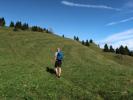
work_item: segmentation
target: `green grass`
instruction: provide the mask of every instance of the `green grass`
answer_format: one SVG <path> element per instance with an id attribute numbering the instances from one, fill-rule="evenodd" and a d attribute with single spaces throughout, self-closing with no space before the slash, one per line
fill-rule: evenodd
<path id="1" fill-rule="evenodd" d="M 12 29 L 4 28 L 6 29 L 0 29 L 0 100 L 133 100 L 133 57 L 117 55 L 110 53 L 103 53 L 102 50 L 93 44 L 89 47 L 86 47 L 75 41 L 69 39 L 65 39 L 55 35 L 44 33 L 39 32 L 23 31 L 13 32 Z M 53 68 L 54 64 L 52 59 L 54 59 L 54 54 L 57 47 L 62 47 L 64 54 L 64 59 L 62 69 L 62 77 L 59 79 L 54 75 L 46 71 L 46 67 Z"/>

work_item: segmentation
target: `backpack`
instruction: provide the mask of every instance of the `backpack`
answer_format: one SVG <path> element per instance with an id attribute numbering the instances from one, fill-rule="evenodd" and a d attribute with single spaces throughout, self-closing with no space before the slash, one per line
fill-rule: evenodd
<path id="1" fill-rule="evenodd" d="M 58 52 L 57 56 L 57 60 L 62 60 L 63 58 L 63 53 L 62 52 Z"/>

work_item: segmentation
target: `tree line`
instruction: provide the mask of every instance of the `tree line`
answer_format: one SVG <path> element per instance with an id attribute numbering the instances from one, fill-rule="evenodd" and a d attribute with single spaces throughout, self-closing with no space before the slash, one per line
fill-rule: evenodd
<path id="1" fill-rule="evenodd" d="M 86 46 L 90 46 L 90 44 L 94 42 L 93 41 L 92 39 L 88 40 L 85 41 L 83 39 L 81 43 L 82 43 L 82 45 Z"/>
<path id="2" fill-rule="evenodd" d="M 119 47 L 115 49 L 114 49 L 112 45 L 109 46 L 106 44 L 105 43 L 103 51 L 106 52 L 110 52 L 118 54 L 126 55 L 133 56 L 133 51 L 130 51 L 128 47 L 129 46 L 124 46 L 122 45 Z"/>
<path id="3" fill-rule="evenodd" d="M 118 54 L 126 55 L 133 56 L 133 51 L 131 51 L 129 50 L 128 46 L 124 46 L 122 45 L 118 48 L 114 49 L 112 45 L 109 46 L 106 44 L 105 43 L 103 51 L 106 52 L 110 52 Z M 91 43 L 94 43 L 92 39 L 84 41 L 83 39 L 81 42 L 78 36 L 74 36 L 73 40 L 74 38 L 74 40 L 79 42 L 83 45 L 86 46 L 90 46 Z M 64 38 L 64 35 L 63 36 Z M 99 48 L 99 45 L 98 46 Z"/>
<path id="4" fill-rule="evenodd" d="M 79 42 L 83 45 L 86 46 L 90 46 L 90 43 L 93 43 L 93 40 L 92 39 L 84 41 L 83 39 L 81 42 L 78 36 L 74 36 L 74 40 Z"/>
<path id="5" fill-rule="evenodd" d="M 30 28 L 28 23 L 22 23 L 21 21 L 17 21 L 15 24 L 13 21 L 11 21 L 9 27 L 11 28 L 15 28 L 12 30 L 16 31 L 21 30 L 30 30 L 38 32 L 44 32 L 45 31 L 47 33 L 53 33 L 53 32 L 45 28 L 42 28 L 38 26 L 31 26 Z M 0 17 L 0 27 L 5 27 L 6 26 L 6 22 L 3 16 L 1 19 Z"/>
<path id="6" fill-rule="evenodd" d="M 28 23 L 22 23 L 21 21 L 17 21 L 15 24 L 13 21 L 11 21 L 9 27 L 14 28 L 13 30 L 16 31 L 20 30 L 18 29 L 25 30 L 29 30 L 29 29 L 33 31 L 40 32 L 46 31 L 44 32 L 48 33 L 53 33 L 53 32 L 45 28 L 42 28 L 38 26 L 35 26 L 29 27 Z M 110 52 L 118 54 L 126 55 L 133 56 L 133 51 L 130 51 L 126 45 L 125 48 L 122 44 L 119 48 L 114 49 L 112 45 L 110 46 L 109 46 L 106 44 L 105 43 L 103 51 L 106 52 Z M 94 42 L 93 41 L 91 38 L 89 42 L 89 40 L 83 41 L 85 40 L 80 41 L 78 36 L 74 36 L 74 40 L 79 42 L 83 44 L 82 45 L 87 46 L 91 45 L 89 44 Z M 1 19 L 0 17 L 0 27 L 5 27 L 6 26 L 6 22 L 3 16 Z M 62 37 L 64 38 L 64 34 Z"/>
<path id="7" fill-rule="evenodd" d="M 54 33 L 45 28 L 41 28 L 40 26 L 33 26 L 29 27 L 28 23 L 22 23 L 21 21 L 17 21 L 15 24 L 12 20 L 9 27 L 13 27 L 15 32 L 16 31 L 19 29 L 23 30 L 27 30 L 31 29 L 32 31 L 39 32 L 44 32 L 45 31 L 47 33 Z"/>

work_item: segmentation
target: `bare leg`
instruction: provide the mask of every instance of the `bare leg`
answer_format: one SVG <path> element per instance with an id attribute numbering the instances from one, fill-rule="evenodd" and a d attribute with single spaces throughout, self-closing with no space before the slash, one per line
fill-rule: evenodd
<path id="1" fill-rule="evenodd" d="M 58 71 L 56 67 L 55 70 L 57 77 L 58 75 Z"/>
<path id="2" fill-rule="evenodd" d="M 59 67 L 57 67 L 58 75 L 59 77 Z"/>
<path id="3" fill-rule="evenodd" d="M 59 76 L 61 76 L 61 68 L 59 66 Z"/>

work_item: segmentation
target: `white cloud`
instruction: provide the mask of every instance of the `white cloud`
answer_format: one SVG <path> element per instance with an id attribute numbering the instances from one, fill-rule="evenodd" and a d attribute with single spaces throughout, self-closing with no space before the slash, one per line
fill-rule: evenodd
<path id="1" fill-rule="evenodd" d="M 102 48 L 106 42 L 108 44 L 111 45 L 112 45 L 116 48 L 120 46 L 121 45 L 127 46 L 126 45 L 132 50 L 133 50 L 133 29 L 130 29 L 119 33 L 115 33 L 115 34 L 109 36 L 103 40 L 102 40 L 98 42 L 101 46 Z"/>
<path id="2" fill-rule="evenodd" d="M 120 45 L 127 46 L 129 46 L 127 47 L 131 50 L 133 50 L 133 39 L 126 39 L 128 40 L 119 41 L 115 43 L 112 44 L 114 47 L 115 48 L 119 47 Z"/>
<path id="3" fill-rule="evenodd" d="M 118 33 L 116 33 L 108 37 L 103 41 L 107 42 L 112 42 L 113 40 L 113 42 L 127 39 L 132 38 L 133 38 L 133 29 L 131 29 Z"/>
<path id="4" fill-rule="evenodd" d="M 92 8 L 96 8 L 105 9 L 111 10 L 120 11 L 122 9 L 116 8 L 115 8 L 105 5 L 95 5 L 83 4 L 75 3 L 67 1 L 62 1 L 61 3 L 67 6 L 78 7 Z"/>
<path id="5" fill-rule="evenodd" d="M 118 24 L 123 23 L 130 21 L 132 21 L 133 19 L 133 17 L 129 17 L 131 18 L 124 19 L 120 21 L 108 23 L 107 26 L 110 26 Z"/>

